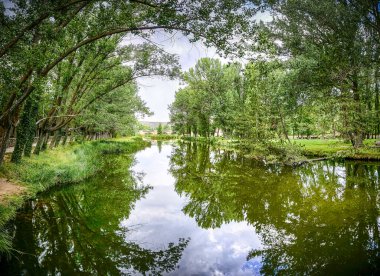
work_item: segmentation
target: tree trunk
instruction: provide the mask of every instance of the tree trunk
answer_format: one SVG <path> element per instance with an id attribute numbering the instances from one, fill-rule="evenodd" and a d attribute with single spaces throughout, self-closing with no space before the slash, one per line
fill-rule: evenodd
<path id="1" fill-rule="evenodd" d="M 26 141 L 24 149 L 24 156 L 29 157 L 31 156 L 31 154 L 33 146 L 35 135 L 35 130 L 33 129 L 29 129 L 29 132 Z"/>
<path id="2" fill-rule="evenodd" d="M 68 137 L 68 135 L 66 131 L 65 132 L 64 136 L 63 134 L 62 144 L 63 146 L 67 143 Z"/>
<path id="3" fill-rule="evenodd" d="M 59 130 L 58 133 L 57 137 L 54 143 L 54 147 L 58 147 L 61 140 L 63 136 L 62 133 L 63 132 Z"/>
<path id="4" fill-rule="evenodd" d="M 3 162 L 7 147 L 10 136 L 11 130 L 11 124 L 8 123 L 1 126 L 0 127 L 0 137 L 1 141 L 0 154 L 0 166 L 2 163 Z"/>
<path id="5" fill-rule="evenodd" d="M 49 148 L 52 149 L 55 147 L 56 143 L 57 139 L 58 141 L 59 131 L 55 131 L 52 139 L 50 143 Z"/>
<path id="6" fill-rule="evenodd" d="M 32 118 L 31 117 L 32 105 L 33 103 L 31 98 L 29 98 L 26 103 L 24 107 L 20 123 L 17 128 L 16 135 L 16 142 L 13 153 L 12 154 L 11 161 L 15 163 L 19 163 L 21 160 L 29 134 L 30 126 Z"/>
<path id="7" fill-rule="evenodd" d="M 33 153 L 37 155 L 40 153 L 43 142 L 45 136 L 45 132 L 41 130 L 40 133 L 39 137 L 38 138 L 36 146 Z"/>
<path id="8" fill-rule="evenodd" d="M 19 117 L 20 108 L 16 108 L 13 112 L 9 113 L 0 120 L 0 139 L 1 143 L 0 150 L 0 165 L 2 164 L 5 155 L 12 129 L 12 127 L 17 125 L 18 115 Z M 10 108 L 12 105 L 16 97 L 16 93 L 13 93 L 9 99 L 6 105 L 6 109 Z"/>
<path id="9" fill-rule="evenodd" d="M 357 75 L 355 75 L 352 84 L 353 97 L 355 106 L 355 109 L 353 115 L 354 119 L 353 117 L 354 130 L 352 134 L 351 141 L 355 149 L 363 146 L 363 131 L 361 125 L 362 124 L 361 119 L 361 110 L 360 95 L 359 86 L 357 78 Z"/>
<path id="10" fill-rule="evenodd" d="M 43 136 L 43 141 L 41 147 L 42 148 L 39 150 L 44 151 L 47 149 L 49 141 L 50 135 L 49 131 L 48 133 L 47 131 L 44 137 Z"/>
<path id="11" fill-rule="evenodd" d="M 283 118 L 281 111 L 280 114 L 280 120 L 282 125 L 283 131 L 284 134 L 288 142 L 290 143 L 290 141 L 286 127 L 284 119 L 284 116 Z"/>
<path id="12" fill-rule="evenodd" d="M 377 121 L 376 131 L 375 136 L 380 134 L 380 104 L 379 79 L 379 69 L 376 68 L 375 71 L 375 109 L 375 114 Z"/>

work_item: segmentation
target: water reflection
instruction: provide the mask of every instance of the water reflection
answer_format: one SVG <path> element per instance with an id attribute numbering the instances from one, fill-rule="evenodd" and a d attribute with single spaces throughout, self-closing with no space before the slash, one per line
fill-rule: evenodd
<path id="1" fill-rule="evenodd" d="M 195 220 L 182 212 L 182 208 L 187 204 L 189 199 L 184 196 L 180 197 L 174 189 L 175 178 L 168 171 L 173 147 L 163 142 L 160 154 L 156 146 L 137 153 L 136 158 L 138 162 L 133 170 L 139 171 L 143 170 L 146 174 L 144 178 L 145 183 L 151 184 L 153 188 L 144 199 L 138 201 L 129 218 L 123 222 L 126 226 L 139 224 L 140 228 L 129 236 L 130 240 L 142 242 L 148 247 L 159 244 L 164 244 L 182 237 L 192 237 L 184 251 L 176 269 L 169 273 L 169 275 L 249 275 L 257 273 L 260 265 L 259 258 L 247 262 L 246 257 L 250 250 L 260 245 L 257 236 L 251 227 L 244 222 L 225 224 L 217 229 L 203 229 L 198 226 Z"/>
<path id="2" fill-rule="evenodd" d="M 160 274 L 171 275 L 198 275 L 319 274 L 336 275 L 379 274 L 379 188 L 380 163 L 349 163 L 319 162 L 295 169 L 277 166 L 263 166 L 259 163 L 233 153 L 211 148 L 206 145 L 185 143 L 172 146 L 165 143 L 159 143 L 136 154 L 136 164 L 130 156 L 107 156 L 103 173 L 85 183 L 50 192 L 26 204 L 8 230 L 14 237 L 15 249 L 21 253 L 14 253 L 11 260 L 2 259 L 0 263 L 0 275 L 44 275 L 48 274 L 75 275 L 79 274 L 112 275 Z"/>
<path id="3" fill-rule="evenodd" d="M 104 174 L 100 175 L 81 185 L 76 185 L 57 191 L 53 191 L 33 201 L 28 202 L 18 214 L 14 222 L 11 226 L 10 232 L 14 237 L 14 246 L 17 251 L 9 261 L 2 258 L 0 275 L 75 275 L 79 274 L 94 275 L 113 275 L 142 273 L 161 274 L 175 269 L 184 249 L 190 241 L 180 238 L 177 243 L 170 242 L 164 247 L 157 249 L 148 249 L 136 242 L 128 240 L 129 235 L 134 231 L 138 231 L 138 225 L 127 227 L 121 224 L 122 220 L 128 218 L 137 201 L 144 197 L 152 188 L 141 183 L 143 175 L 129 171 L 133 160 L 125 156 L 117 156 L 106 160 Z"/>
<path id="4" fill-rule="evenodd" d="M 262 243 L 260 248 L 253 247 L 246 259 L 261 257 L 261 274 L 277 274 L 376 274 L 380 272 L 379 241 L 379 180 L 380 164 L 346 162 L 345 165 L 331 162 L 321 162 L 295 169 L 274 166 L 264 167 L 257 163 L 233 153 L 210 149 L 207 145 L 186 143 L 174 148 L 171 158 L 170 171 L 176 180 L 175 191 L 189 200 L 182 210 L 187 215 L 195 219 L 199 226 L 206 229 L 223 227 L 225 223 L 246 221 L 259 236 Z"/>

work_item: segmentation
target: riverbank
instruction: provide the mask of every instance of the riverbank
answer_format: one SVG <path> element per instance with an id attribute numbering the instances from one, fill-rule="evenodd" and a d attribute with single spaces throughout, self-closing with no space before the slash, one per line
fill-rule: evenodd
<path id="1" fill-rule="evenodd" d="M 182 137 L 182 140 L 187 141 L 204 143 L 208 143 L 213 146 L 223 149 L 236 151 L 241 153 L 248 157 L 262 161 L 268 164 L 279 163 L 287 165 L 293 165 L 302 164 L 311 160 L 323 158 L 330 159 L 337 158 L 351 160 L 363 160 L 380 161 L 380 148 L 375 146 L 375 139 L 369 139 L 364 141 L 364 147 L 355 150 L 350 143 L 342 140 L 336 139 L 292 139 L 290 143 L 281 143 L 277 141 L 268 141 L 265 143 L 254 143 L 248 140 L 227 139 L 219 137 L 203 138 L 205 137 Z"/>
<path id="2" fill-rule="evenodd" d="M 164 134 L 156 135 L 152 134 L 150 135 L 145 135 L 144 138 L 151 140 L 161 141 L 176 140 L 180 138 L 180 136 L 172 134 Z"/>
<path id="3" fill-rule="evenodd" d="M 364 141 L 364 146 L 358 149 L 354 149 L 350 143 L 342 140 L 336 139 L 296 139 L 291 142 L 302 147 L 302 153 L 307 156 L 323 157 L 334 158 L 339 158 L 353 160 L 365 160 L 380 161 L 380 147 L 375 147 L 375 139 L 369 139 Z"/>
<path id="4" fill-rule="evenodd" d="M 181 139 L 186 142 L 193 142 L 210 144 L 210 146 L 225 150 L 237 152 L 245 156 L 245 157 L 261 161 L 265 164 L 280 164 L 292 166 L 307 162 L 308 158 L 303 155 L 301 151 L 301 146 L 287 143 L 281 143 L 276 141 L 256 142 L 245 139 L 227 139 L 220 137 L 212 137 L 208 138 L 202 137 L 182 137 Z"/>
<path id="5" fill-rule="evenodd" d="M 10 240 L 2 230 L 7 221 L 13 217 L 16 211 L 22 204 L 26 200 L 33 197 L 38 193 L 58 185 L 64 185 L 79 182 L 94 175 L 101 169 L 102 159 L 104 155 L 111 154 L 134 153 L 150 144 L 139 137 L 133 137 L 111 140 L 87 142 L 60 147 L 44 152 L 37 156 L 33 156 L 30 158 L 24 158 L 20 164 L 14 164 L 7 161 L 0 169 L 0 180 L 7 185 L 7 192 L 4 192 L 0 199 L 0 252 L 4 252 L 10 249 Z"/>

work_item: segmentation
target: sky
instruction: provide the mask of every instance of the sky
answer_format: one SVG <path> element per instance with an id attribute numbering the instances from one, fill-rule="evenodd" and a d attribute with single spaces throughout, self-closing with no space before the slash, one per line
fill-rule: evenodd
<path id="1" fill-rule="evenodd" d="M 137 82 L 139 86 L 139 94 L 154 115 L 140 119 L 140 120 L 154 122 L 169 122 L 169 114 L 168 107 L 174 100 L 175 92 L 182 86 L 180 80 L 170 80 L 166 78 L 158 77 L 147 77 L 138 79 Z M 178 34 L 172 37 L 160 31 L 152 40 L 168 53 L 174 54 L 179 57 L 179 62 L 183 71 L 187 71 L 191 67 L 195 66 L 197 60 L 203 57 L 218 58 L 225 62 L 227 60 L 219 56 L 215 48 L 208 48 L 203 45 L 202 42 L 190 43 L 188 39 L 182 35 Z"/>

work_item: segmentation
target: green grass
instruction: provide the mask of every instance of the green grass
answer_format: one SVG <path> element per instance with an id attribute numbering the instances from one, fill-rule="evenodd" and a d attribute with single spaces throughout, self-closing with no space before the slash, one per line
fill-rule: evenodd
<path id="1" fill-rule="evenodd" d="M 306 139 L 298 139 L 300 140 L 294 139 L 296 140 L 292 140 L 292 142 L 303 147 L 304 152 L 309 153 L 313 155 L 327 155 L 336 153 L 340 151 L 349 150 L 353 147 L 350 143 L 345 143 L 344 141 L 335 139 L 331 140 L 313 139 L 308 140 Z"/>
<path id="2" fill-rule="evenodd" d="M 138 137 L 131 137 L 112 140 L 97 141 L 71 145 L 57 148 L 43 152 L 39 155 L 28 158 L 24 158 L 20 164 L 6 163 L 0 168 L 0 177 L 8 179 L 10 182 L 17 183 L 25 187 L 25 192 L 21 195 L 16 195 L 8 197 L 0 206 L 0 253 L 9 251 L 10 247 L 10 240 L 4 230 L 5 223 L 14 216 L 17 210 L 23 203 L 27 199 L 32 198 L 38 193 L 46 190 L 54 186 L 75 183 L 82 181 L 98 172 L 102 167 L 102 161 L 104 155 L 111 154 L 132 153 L 147 146 L 149 143 Z"/>
<path id="3" fill-rule="evenodd" d="M 153 135 L 146 135 L 145 137 L 152 140 L 164 141 L 165 140 L 175 140 L 179 138 L 177 135 L 171 134 L 165 134 L 155 135 L 151 134 Z"/>
<path id="4" fill-rule="evenodd" d="M 364 147 L 355 150 L 350 143 L 342 140 L 334 139 L 309 139 L 311 140 L 303 139 L 296 139 L 291 141 L 298 145 L 302 146 L 302 150 L 305 155 L 319 156 L 324 157 L 339 157 L 347 159 L 372 160 L 380 160 L 380 148 L 375 148 L 374 146 L 376 139 L 369 139 L 364 141 Z"/>

